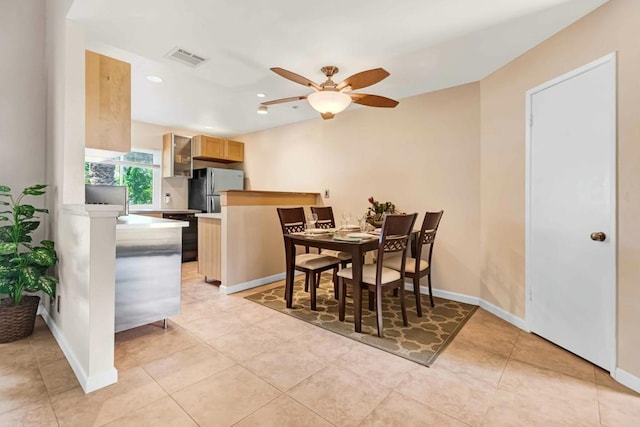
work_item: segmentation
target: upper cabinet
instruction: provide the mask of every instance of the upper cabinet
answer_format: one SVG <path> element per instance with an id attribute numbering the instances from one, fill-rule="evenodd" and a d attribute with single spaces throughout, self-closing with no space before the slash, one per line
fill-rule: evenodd
<path id="1" fill-rule="evenodd" d="M 194 159 L 209 161 L 228 163 L 235 162 L 244 162 L 244 143 L 220 138 L 203 135 L 198 135 L 193 137 L 193 155 Z"/>
<path id="2" fill-rule="evenodd" d="M 90 51 L 86 51 L 85 60 L 85 95 L 86 101 L 85 112 L 85 147 L 120 152 L 131 152 L 131 64 Z"/>
<path id="3" fill-rule="evenodd" d="M 233 162 L 244 162 L 244 143 L 236 141 L 229 140 L 225 140 L 224 149 L 224 157 L 226 161 Z"/>
<path id="4" fill-rule="evenodd" d="M 172 177 L 181 177 L 192 178 L 192 140 L 190 137 L 182 136 L 171 133 L 163 135 L 163 145 L 162 174 L 163 178 Z"/>

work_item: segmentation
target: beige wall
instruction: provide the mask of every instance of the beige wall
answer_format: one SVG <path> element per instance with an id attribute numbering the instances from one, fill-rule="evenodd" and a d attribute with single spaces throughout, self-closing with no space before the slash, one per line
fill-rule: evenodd
<path id="1" fill-rule="evenodd" d="M 16 194 L 29 185 L 45 183 L 45 112 L 46 98 L 44 50 L 45 42 L 45 8 L 42 2 L 35 0 L 14 0 L 0 2 L 0 50 L 2 57 L 0 64 L 0 75 L 2 79 L 2 87 L 0 91 L 0 185 L 9 186 Z M 34 237 L 39 242 L 44 236 L 44 227 L 40 227 Z M 43 207 L 43 202 L 37 198 L 30 201 Z"/>
<path id="2" fill-rule="evenodd" d="M 380 201 L 393 201 L 399 210 L 420 213 L 419 222 L 426 210 L 445 209 L 433 261 L 434 288 L 471 295 L 479 295 L 479 228 L 480 194 L 479 132 L 480 128 L 479 85 L 476 83 L 404 99 L 395 110 L 362 108 L 340 113 L 335 119 L 327 121 L 317 119 L 238 137 L 245 142 L 245 170 L 250 189 L 319 192 L 330 188 L 332 197 L 324 200 L 324 204 L 333 206 L 338 222 L 342 211 L 347 210 L 361 216 L 367 211 L 369 195 Z M 287 114 L 274 108 L 269 114 Z"/>
<path id="3" fill-rule="evenodd" d="M 640 153 L 640 0 L 613 0 L 481 81 L 481 207 L 482 298 L 524 318 L 525 295 L 524 290 L 525 118 L 525 92 L 529 89 L 614 51 L 618 52 L 618 299 L 618 366 L 633 375 L 640 376 L 640 335 L 637 331 L 640 320 L 640 231 L 640 170 L 638 166 Z"/>

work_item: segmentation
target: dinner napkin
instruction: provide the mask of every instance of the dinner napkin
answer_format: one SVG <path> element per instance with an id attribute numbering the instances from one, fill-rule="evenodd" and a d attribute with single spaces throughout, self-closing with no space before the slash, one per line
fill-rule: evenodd
<path id="1" fill-rule="evenodd" d="M 351 237 L 334 236 L 333 239 L 333 240 L 337 241 L 350 242 L 359 242 L 362 240 L 361 238 Z"/>

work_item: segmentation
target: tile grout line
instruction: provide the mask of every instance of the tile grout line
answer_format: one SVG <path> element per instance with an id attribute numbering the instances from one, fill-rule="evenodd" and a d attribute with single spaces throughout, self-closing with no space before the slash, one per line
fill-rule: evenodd
<path id="1" fill-rule="evenodd" d="M 258 411 L 276 400 L 281 397 L 285 394 L 279 390 L 280 394 L 276 396 L 272 399 L 267 402 L 263 405 L 257 408 L 236 422 L 230 425 L 234 426 L 240 423 Z M 275 387 L 274 387 L 274 388 L 278 389 Z"/>
<path id="2" fill-rule="evenodd" d="M 312 408 L 310 408 L 303 403 L 298 400 L 294 397 L 289 394 L 288 392 L 294 388 L 292 386 L 292 388 L 288 390 L 289 391 L 282 393 L 311 412 L 317 415 L 318 416 L 322 419 L 326 421 L 333 426 L 337 426 L 335 424 L 322 415 L 317 412 Z M 307 380 L 305 379 L 298 384 L 300 384 L 305 381 Z"/>

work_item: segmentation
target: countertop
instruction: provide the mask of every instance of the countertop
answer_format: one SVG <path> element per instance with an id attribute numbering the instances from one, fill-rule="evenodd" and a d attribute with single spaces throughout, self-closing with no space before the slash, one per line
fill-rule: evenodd
<path id="1" fill-rule="evenodd" d="M 191 209 L 172 209 L 166 208 L 168 209 L 136 209 L 128 211 L 131 214 L 140 214 L 161 213 L 201 213 L 201 210 Z"/>
<path id="2" fill-rule="evenodd" d="M 221 219 L 221 213 L 201 213 L 194 215 L 199 218 L 204 218 Z"/>
<path id="3" fill-rule="evenodd" d="M 131 215 L 121 216 L 117 218 L 116 229 L 141 229 L 164 228 L 189 227 L 189 223 L 185 221 L 180 221 L 158 218 L 129 214 Z"/>
<path id="4" fill-rule="evenodd" d="M 316 192 L 287 191 L 280 191 L 258 190 L 227 190 L 225 191 L 220 191 L 220 193 L 227 193 L 227 194 L 231 193 L 240 194 L 256 194 L 277 195 L 320 195 L 320 193 Z"/>

